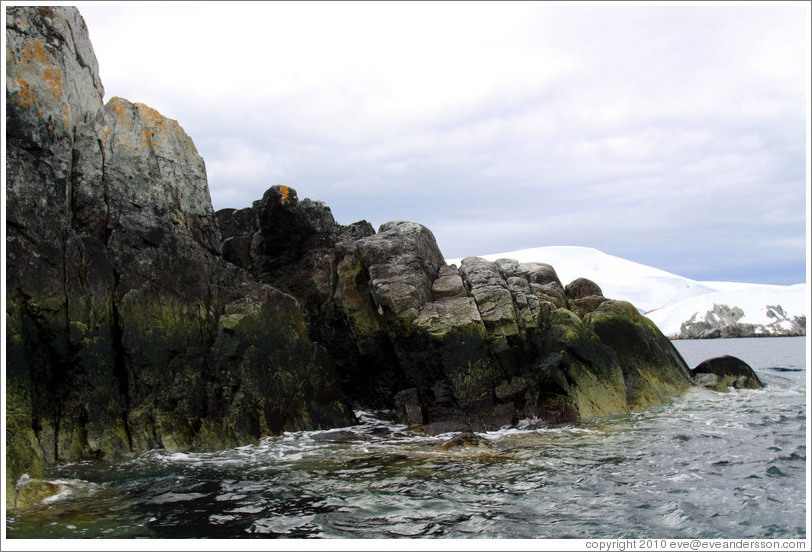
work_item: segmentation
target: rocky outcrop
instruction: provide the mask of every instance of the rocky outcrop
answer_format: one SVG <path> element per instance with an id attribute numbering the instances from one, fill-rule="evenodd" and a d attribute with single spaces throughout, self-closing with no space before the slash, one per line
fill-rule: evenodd
<path id="1" fill-rule="evenodd" d="M 46 485 L 15 486 L 23 473 L 38 482 L 45 464 L 57 461 L 120 455 L 152 449 L 207 450 L 238 445 L 287 430 L 335 427 L 355 423 L 351 405 L 390 410 L 396 419 L 426 433 L 463 432 L 462 445 L 475 432 L 509 426 L 526 417 L 556 423 L 619 414 L 666 400 L 692 385 L 691 372 L 670 342 L 629 303 L 607 299 L 596 283 L 579 278 L 565 287 L 549 264 L 467 258 L 458 266 L 446 264 L 430 229 L 414 222 L 392 221 L 375 230 L 365 220 L 346 226 L 337 224 L 325 203 L 299 198 L 294 189 L 275 185 L 248 209 L 212 212 L 203 160 L 178 123 L 141 104 L 114 97 L 105 106 L 95 60 L 82 19 L 74 8 L 14 7 L 8 9 L 7 148 L 7 487 L 10 505 L 54 490 Z"/>
<path id="2" fill-rule="evenodd" d="M 7 496 L 13 505 L 16 479 L 23 473 L 40 478 L 43 465 L 54 461 L 116 455 L 158 447 L 174 450 L 205 450 L 237 445 L 288 429 L 320 428 L 353 423 L 355 419 L 337 384 L 334 362 L 323 348 L 310 341 L 303 312 L 294 297 L 259 281 L 221 257 L 220 235 L 210 201 L 204 163 L 178 123 L 141 104 L 115 98 L 102 106 L 103 91 L 84 21 L 75 9 L 60 7 L 10 7 L 7 12 L 7 315 Z"/>
<path id="3" fill-rule="evenodd" d="M 308 314 L 311 338 L 325 346 L 339 364 L 344 389 L 354 403 L 367 407 L 391 409 L 398 420 L 427 433 L 496 429 L 532 416 L 551 421 L 570 421 L 620 413 L 658 403 L 685 390 L 691 383 L 689 369 L 669 341 L 630 304 L 606 299 L 596 283 L 581 278 L 564 287 L 550 265 L 503 259 L 492 262 L 474 257 L 464 259 L 459 267 L 446 265 L 430 230 L 419 224 L 402 221 L 386 222 L 376 234 L 365 222 L 341 228 L 321 203 L 301 200 L 292 189 L 280 186 L 269 189 L 249 210 L 218 212 L 224 251 L 232 242 L 243 244 L 231 258 L 262 281 L 282 288 L 298 298 Z"/>
<path id="4" fill-rule="evenodd" d="M 806 335 L 806 316 L 789 316 L 781 305 L 766 305 L 766 317 L 773 320 L 768 324 L 756 324 L 741 322 L 745 315 L 744 311 L 738 307 L 733 307 L 723 304 L 714 304 L 713 308 L 702 315 L 695 313 L 692 317 L 681 324 L 679 339 L 703 339 L 774 336 L 801 336 Z"/>
<path id="5" fill-rule="evenodd" d="M 747 363 L 735 357 L 727 355 L 706 360 L 695 367 L 691 372 L 693 378 L 696 383 L 705 387 L 721 392 L 728 392 L 730 388 L 739 389 L 760 389 L 765 387 L 753 369 Z"/>

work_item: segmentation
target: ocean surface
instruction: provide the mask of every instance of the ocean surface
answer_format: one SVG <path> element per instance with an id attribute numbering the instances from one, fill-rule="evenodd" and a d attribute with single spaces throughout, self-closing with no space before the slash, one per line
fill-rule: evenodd
<path id="1" fill-rule="evenodd" d="M 519 427 L 485 434 L 492 447 L 444 451 L 438 446 L 451 436 L 418 437 L 368 411 L 359 413 L 362 425 L 332 430 L 288 433 L 251 445 L 214 453 L 171 453 L 157 450 L 115 463 L 100 461 L 63 464 L 51 469 L 45 478 L 63 484 L 61 494 L 6 517 L 7 538 L 261 537 L 307 538 L 336 537 L 361 538 L 804 538 L 806 534 L 806 367 L 804 338 L 764 338 L 674 342 L 691 367 L 710 357 L 729 354 L 742 358 L 755 369 L 767 388 L 722 394 L 697 388 L 670 403 L 623 416 L 576 425 L 552 426 L 531 419 Z"/>

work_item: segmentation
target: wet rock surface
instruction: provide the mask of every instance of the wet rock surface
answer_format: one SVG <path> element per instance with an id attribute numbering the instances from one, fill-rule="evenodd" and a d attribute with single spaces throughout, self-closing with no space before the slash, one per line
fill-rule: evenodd
<path id="1" fill-rule="evenodd" d="M 706 360 L 695 367 L 691 372 L 694 381 L 700 385 L 721 392 L 728 392 L 730 388 L 739 389 L 760 389 L 765 387 L 754 370 L 745 362 L 734 356 L 727 355 Z"/>
<path id="2" fill-rule="evenodd" d="M 489 440 L 471 431 L 465 431 L 454 436 L 440 445 L 440 450 L 451 450 L 461 448 L 492 448 L 493 445 L 489 442 Z"/>

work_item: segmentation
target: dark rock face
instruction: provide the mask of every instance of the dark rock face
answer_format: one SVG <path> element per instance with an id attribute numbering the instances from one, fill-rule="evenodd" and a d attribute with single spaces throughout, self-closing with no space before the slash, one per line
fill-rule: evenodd
<path id="1" fill-rule="evenodd" d="M 706 360 L 701 363 L 691 371 L 693 379 L 700 385 L 721 392 L 728 392 L 729 388 L 742 389 L 759 389 L 764 387 L 754 370 L 745 362 L 735 357 L 727 355 Z"/>
<path id="2" fill-rule="evenodd" d="M 293 297 L 258 281 L 220 257 L 221 239 L 210 201 L 203 160 L 178 124 L 144 105 L 113 97 L 105 107 L 96 62 L 81 15 L 73 8 L 14 7 L 7 10 L 7 305 L 8 467 L 6 486 L 13 504 L 15 481 L 23 472 L 38 478 L 44 463 L 156 448 L 205 450 L 233 446 L 288 429 L 319 428 L 354 423 L 354 416 L 337 385 L 334 363 L 324 349 L 310 341 L 302 311 Z"/>

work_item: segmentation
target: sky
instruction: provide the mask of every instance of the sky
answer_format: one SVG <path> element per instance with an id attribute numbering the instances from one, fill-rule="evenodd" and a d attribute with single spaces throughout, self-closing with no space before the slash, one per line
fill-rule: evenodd
<path id="1" fill-rule="evenodd" d="M 790 284 L 807 281 L 810 3 L 733 4 L 468 2 L 305 2 L 80 4 L 99 63 L 106 101 L 115 95 L 146 104 L 177 121 L 193 139 L 206 164 L 214 209 L 248 207 L 274 184 L 295 187 L 299 196 L 327 202 L 339 224 L 365 219 L 376 227 L 389 220 L 411 220 L 430 227 L 446 259 L 554 245 L 586 246 L 694 279 Z"/>

